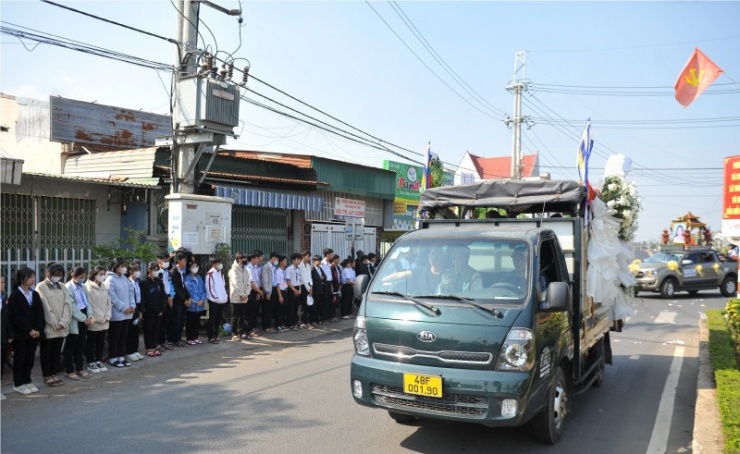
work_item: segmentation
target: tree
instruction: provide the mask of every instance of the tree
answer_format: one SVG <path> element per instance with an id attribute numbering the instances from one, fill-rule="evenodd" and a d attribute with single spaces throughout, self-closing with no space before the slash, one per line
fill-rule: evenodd
<path id="1" fill-rule="evenodd" d="M 439 187 L 442 185 L 444 177 L 444 167 L 438 156 L 430 161 L 430 167 L 431 183 L 430 187 Z"/>

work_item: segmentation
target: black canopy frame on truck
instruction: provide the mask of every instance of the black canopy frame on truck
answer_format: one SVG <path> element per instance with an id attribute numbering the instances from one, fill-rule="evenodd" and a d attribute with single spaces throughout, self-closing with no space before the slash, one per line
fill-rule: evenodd
<path id="1" fill-rule="evenodd" d="M 579 301 L 586 297 L 586 288 L 582 284 L 586 269 L 587 234 L 585 230 L 583 208 L 585 200 L 585 192 L 581 183 L 570 180 L 520 180 L 498 179 L 487 180 L 472 184 L 440 187 L 425 190 L 421 195 L 419 209 L 425 216 L 421 223 L 421 228 L 428 228 L 430 223 L 459 224 L 473 208 L 505 209 L 507 218 L 516 218 L 521 214 L 532 214 L 522 222 L 537 222 L 537 227 L 547 228 L 549 217 L 573 217 L 575 241 L 580 247 L 573 253 L 572 293 Z M 572 305 L 573 327 L 574 345 L 573 378 L 574 384 L 580 388 L 579 392 L 586 391 L 598 378 L 598 363 L 593 361 L 585 361 L 581 354 L 593 345 L 581 345 L 581 330 L 588 331 L 589 320 L 584 319 L 581 305 L 574 301 Z M 611 364 L 611 351 L 607 331 L 604 335 L 605 339 L 603 355 L 606 363 Z M 497 219 L 469 219 L 464 222 L 490 222 L 497 223 Z M 521 219 L 506 219 L 507 222 L 515 222 Z M 602 336 L 597 333 L 598 341 Z M 588 342 L 594 342 L 593 338 Z"/>

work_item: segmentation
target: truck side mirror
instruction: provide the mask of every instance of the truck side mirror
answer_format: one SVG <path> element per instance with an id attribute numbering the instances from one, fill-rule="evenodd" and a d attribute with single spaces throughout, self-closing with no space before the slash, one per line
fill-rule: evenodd
<path id="1" fill-rule="evenodd" d="M 361 300 L 368 286 L 370 279 L 368 275 L 364 274 L 363 275 L 357 276 L 353 287 L 354 291 L 354 297 Z"/>
<path id="2" fill-rule="evenodd" d="M 548 297 L 547 301 L 543 301 L 541 305 L 541 309 L 548 312 L 561 311 L 565 311 L 570 307 L 571 299 L 571 289 L 569 284 L 565 282 L 552 282 L 548 285 L 547 292 Z"/>

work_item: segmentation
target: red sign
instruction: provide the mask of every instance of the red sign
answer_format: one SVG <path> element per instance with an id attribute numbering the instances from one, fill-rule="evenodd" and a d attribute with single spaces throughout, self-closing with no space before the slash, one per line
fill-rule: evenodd
<path id="1" fill-rule="evenodd" d="M 740 155 L 725 158 L 724 163 L 724 188 L 723 219 L 740 219 Z"/>

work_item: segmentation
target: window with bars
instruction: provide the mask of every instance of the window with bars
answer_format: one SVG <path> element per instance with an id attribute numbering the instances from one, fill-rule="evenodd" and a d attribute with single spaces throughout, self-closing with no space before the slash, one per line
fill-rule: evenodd
<path id="1" fill-rule="evenodd" d="M 83 249 L 92 248 L 95 243 L 95 227 L 96 205 L 94 200 L 52 197 L 17 194 L 2 194 L 1 248 L 4 251 L 8 249 Z"/>

